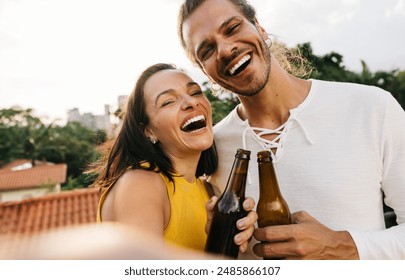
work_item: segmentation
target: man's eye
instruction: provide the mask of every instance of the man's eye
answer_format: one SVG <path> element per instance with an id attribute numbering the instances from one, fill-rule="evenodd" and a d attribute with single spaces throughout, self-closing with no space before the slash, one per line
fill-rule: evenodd
<path id="1" fill-rule="evenodd" d="M 238 23 L 236 24 L 235 24 L 231 26 L 227 29 L 226 34 L 229 35 L 233 34 L 240 26 L 240 24 Z"/>
<path id="2" fill-rule="evenodd" d="M 191 93 L 191 96 L 197 96 L 203 94 L 203 93 L 200 89 L 199 91 L 195 91 Z"/>
<path id="3" fill-rule="evenodd" d="M 211 55 L 213 51 L 212 52 L 213 48 L 211 47 L 209 47 L 205 49 L 201 54 L 201 60 L 205 60 L 209 58 Z"/>

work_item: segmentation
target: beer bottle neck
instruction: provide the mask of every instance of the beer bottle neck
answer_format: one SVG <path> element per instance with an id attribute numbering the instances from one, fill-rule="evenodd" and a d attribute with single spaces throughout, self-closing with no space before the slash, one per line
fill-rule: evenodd
<path id="1" fill-rule="evenodd" d="M 224 192 L 230 192 L 234 193 L 240 198 L 244 198 L 245 194 L 245 189 L 247 174 L 249 160 L 245 158 L 237 158 L 234 163 L 233 167 L 230 174 L 226 188 Z"/>
<path id="2" fill-rule="evenodd" d="M 259 170 L 260 192 L 260 196 L 262 197 L 264 196 L 277 197 L 281 195 L 276 175 L 272 161 L 266 161 L 262 162 L 259 162 L 258 165 Z"/>

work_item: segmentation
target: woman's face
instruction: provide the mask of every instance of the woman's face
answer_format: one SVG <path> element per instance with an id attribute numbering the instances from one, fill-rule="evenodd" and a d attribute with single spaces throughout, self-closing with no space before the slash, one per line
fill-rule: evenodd
<path id="1" fill-rule="evenodd" d="M 160 145 L 165 152 L 172 156 L 182 157 L 186 153 L 199 153 L 209 148 L 213 144 L 212 121 L 212 113 L 210 104 L 204 95 L 199 85 L 184 73 L 178 70 L 162 70 L 152 75 L 146 82 L 144 88 L 144 97 L 146 112 L 150 120 L 145 130 L 146 137 L 158 139 Z"/>

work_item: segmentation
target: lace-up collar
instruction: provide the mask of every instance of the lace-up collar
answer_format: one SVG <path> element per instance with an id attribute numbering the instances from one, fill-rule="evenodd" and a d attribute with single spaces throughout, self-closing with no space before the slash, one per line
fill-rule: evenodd
<path id="1" fill-rule="evenodd" d="M 262 150 L 269 150 L 274 149 L 279 150 L 277 149 L 282 148 L 283 141 L 286 134 L 285 129 L 287 122 L 282 125 L 274 130 L 265 128 L 255 127 L 250 126 L 249 122 L 246 119 L 246 128 L 244 129 L 242 138 L 243 144 L 244 149 L 246 149 L 246 134 L 247 132 L 251 132 L 251 136 L 252 134 L 254 140 L 264 149 Z M 268 140 L 262 137 L 265 135 L 274 135 L 272 134 L 277 134 L 277 136 L 272 140 Z"/>
<path id="2" fill-rule="evenodd" d="M 265 128 L 255 127 L 251 127 L 247 119 L 244 121 L 246 125 L 242 135 L 242 140 L 243 148 L 247 150 L 247 145 L 246 141 L 248 132 L 252 137 L 264 150 L 268 150 L 271 152 L 274 162 L 277 162 L 281 156 L 283 152 L 284 143 L 290 129 L 294 122 L 300 127 L 305 137 L 309 144 L 314 144 L 314 141 L 310 137 L 308 132 L 301 120 L 299 118 L 299 113 L 306 105 L 312 98 L 313 93 L 315 85 L 314 86 L 314 81 L 312 81 L 310 90 L 308 95 L 304 101 L 300 105 L 295 108 L 290 110 L 290 115 L 286 122 L 274 130 Z M 264 135 L 277 135 L 274 139 L 270 140 L 263 138 Z"/>
<path id="3" fill-rule="evenodd" d="M 302 130 L 308 143 L 312 145 L 314 142 L 310 137 L 304 125 L 299 119 L 292 115 L 290 115 L 289 119 L 282 125 L 274 130 L 270 129 L 255 127 L 251 127 L 246 119 L 246 126 L 243 132 L 242 137 L 243 148 L 247 149 L 246 139 L 247 137 L 247 133 L 250 133 L 255 141 L 265 150 L 269 150 L 271 152 L 274 163 L 275 161 L 276 163 L 281 156 L 283 152 L 284 143 L 287 136 L 287 133 L 292 124 L 295 122 Z M 264 138 L 261 136 L 268 135 L 275 135 L 273 134 L 278 134 L 274 139 L 270 140 Z M 275 152 L 272 151 L 275 150 Z"/>

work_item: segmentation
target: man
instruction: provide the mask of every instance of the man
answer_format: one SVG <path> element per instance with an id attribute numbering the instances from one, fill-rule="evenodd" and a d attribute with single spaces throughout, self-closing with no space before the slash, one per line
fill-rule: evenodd
<path id="1" fill-rule="evenodd" d="M 236 149 L 240 147 L 251 150 L 253 154 L 261 150 L 271 150 L 281 190 L 293 213 L 291 225 L 276 226 L 255 230 L 256 240 L 267 242 L 256 244 L 252 249 L 258 257 L 296 259 L 405 259 L 405 112 L 389 93 L 377 88 L 353 84 L 300 79 L 288 73 L 269 50 L 271 43 L 267 33 L 257 20 L 254 9 L 244 0 L 204 0 L 199 1 L 187 1 L 182 5 L 179 17 L 179 36 L 186 53 L 212 81 L 237 94 L 242 103 L 216 126 L 214 130 L 219 159 L 218 172 L 212 176 L 211 181 L 220 191 L 224 188 Z M 250 164 L 247 194 L 258 200 L 258 173 L 256 164 Z M 397 226 L 385 229 L 382 198 L 397 214 Z M 244 257 L 253 258 L 253 254 Z"/>

